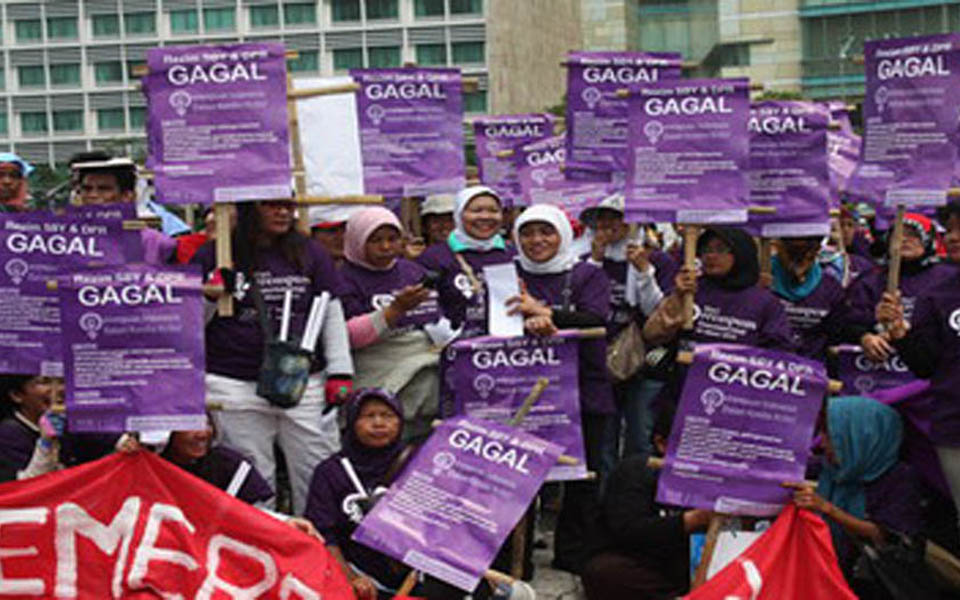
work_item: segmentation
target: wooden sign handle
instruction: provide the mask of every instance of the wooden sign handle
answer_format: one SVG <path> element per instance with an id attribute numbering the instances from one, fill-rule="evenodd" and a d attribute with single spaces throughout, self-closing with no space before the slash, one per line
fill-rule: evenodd
<path id="1" fill-rule="evenodd" d="M 895 293 L 899 287 L 901 267 L 901 249 L 904 232 L 904 224 L 905 206 L 898 204 L 892 235 L 890 239 L 889 252 L 889 259 L 886 292 Z"/>
<path id="2" fill-rule="evenodd" d="M 216 269 L 233 268 L 233 263 L 231 241 L 231 209 L 229 204 L 217 203 L 214 208 L 216 238 L 215 242 L 216 256 Z M 222 317 L 233 317 L 233 297 L 229 294 L 222 294 L 218 300 L 218 315 Z"/>
<path id="3" fill-rule="evenodd" d="M 700 233 L 700 227 L 688 224 L 684 226 L 683 234 L 684 254 L 684 267 L 687 269 L 696 269 L 696 249 L 697 243 Z M 689 331 L 693 330 L 694 326 L 694 298 L 693 294 L 686 294 L 683 299 L 683 314 L 684 318 L 683 329 Z"/>
<path id="4" fill-rule="evenodd" d="M 760 256 L 759 256 L 761 276 L 761 282 L 772 281 L 772 240 L 769 238 L 760 238 Z"/>

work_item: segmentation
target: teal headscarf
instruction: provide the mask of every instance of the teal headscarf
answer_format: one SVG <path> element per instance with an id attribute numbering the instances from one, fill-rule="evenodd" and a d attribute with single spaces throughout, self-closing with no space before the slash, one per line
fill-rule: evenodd
<path id="1" fill-rule="evenodd" d="M 771 262 L 771 271 L 773 282 L 773 290 L 776 295 L 791 302 L 796 302 L 804 299 L 816 290 L 822 280 L 823 270 L 819 262 L 814 262 L 802 283 L 796 282 L 793 276 L 785 269 L 777 256 L 773 256 Z"/>
<path id="2" fill-rule="evenodd" d="M 892 468 L 898 461 L 903 429 L 902 421 L 896 410 L 874 399 L 857 396 L 834 397 L 829 401 L 827 409 L 827 431 L 839 464 L 827 461 L 818 481 L 818 493 L 824 498 L 846 512 L 862 520 L 866 515 L 866 502 L 865 485 L 877 479 Z M 837 525 L 831 522 L 835 543 L 840 532 Z"/>

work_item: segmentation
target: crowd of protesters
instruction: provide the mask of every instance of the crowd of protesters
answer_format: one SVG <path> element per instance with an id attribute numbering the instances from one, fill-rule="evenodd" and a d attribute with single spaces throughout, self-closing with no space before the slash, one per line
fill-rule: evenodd
<path id="1" fill-rule="evenodd" d="M 0 479 L 27 478 L 120 450 L 150 446 L 165 458 L 244 501 L 306 518 L 295 525 L 320 534 L 362 599 L 389 597 L 407 574 L 402 565 L 351 540 L 352 531 L 430 430 L 455 391 L 443 385 L 444 355 L 439 350 L 453 339 L 488 335 L 488 302 L 483 267 L 514 262 L 521 292 L 507 303 L 531 336 L 551 336 L 563 329 L 605 327 L 608 337 L 579 342 L 579 390 L 587 468 L 598 477 L 564 484 L 559 502 L 542 502 L 541 511 L 557 510 L 553 566 L 582 576 L 588 598 L 672 598 L 689 588 L 688 534 L 705 529 L 711 513 L 656 504 L 656 472 L 648 458 L 663 454 L 685 371 L 674 358 L 682 344 L 724 342 L 787 351 L 829 363 L 831 345 L 858 344 L 870 360 L 884 362 L 896 354 L 920 378 L 930 379 L 934 403 L 931 433 L 950 496 L 930 485 L 900 451 L 911 434 L 898 411 L 868 397 L 844 396 L 825 399 L 810 475 L 819 485 L 794 482 L 796 505 L 820 513 L 831 525 L 841 564 L 852 580 L 861 543 L 881 544 L 893 534 L 925 534 L 950 550 L 958 548 L 955 507 L 960 506 L 960 293 L 960 204 L 950 204 L 935 215 L 906 214 L 899 293 L 886 292 L 886 236 L 852 206 L 843 207 L 835 239 L 812 237 L 775 240 L 769 273 L 761 273 L 757 240 L 737 227 L 706 227 L 696 242 L 697 267 L 682 264 L 683 250 L 669 226 L 634 227 L 625 223 L 623 197 L 613 196 L 578 216 L 545 204 L 516 208 L 490 188 L 474 185 L 455 195 L 426 197 L 420 209 L 422 237 L 415 237 L 387 207 L 358 207 L 342 220 L 315 222 L 310 236 L 297 229 L 297 207 L 291 200 L 239 203 L 231 225 L 233 270 L 217 270 L 213 224 L 175 238 L 147 229 L 142 235 L 146 263 L 194 263 L 237 300 L 233 317 L 210 312 L 206 327 L 207 400 L 217 405 L 205 430 L 118 437 L 70 434 L 55 406 L 62 400 L 62 380 L 28 375 L 3 375 L 0 395 L 6 415 L 0 425 Z M 313 297 L 327 291 L 331 296 L 303 398 L 295 408 L 282 408 L 257 395 L 256 385 L 265 347 L 261 316 L 278 321 L 288 289 L 293 289 L 292 329 L 302 329 Z M 136 170 L 131 162 L 93 153 L 74 160 L 73 204 L 136 203 Z M 0 212 L 32 211 L 26 180 L 32 167 L 14 154 L 0 154 Z M 646 342 L 644 364 L 626 380 L 611 378 L 607 366 L 607 343 L 634 324 Z M 464 597 L 452 587 L 426 577 L 415 593 L 430 598 Z M 497 589 L 483 582 L 472 597 L 522 597 L 523 588 Z M 693 296 L 696 313 L 692 331 L 685 331 L 684 297 Z M 289 500 L 278 502 L 279 487 L 289 489 Z"/>

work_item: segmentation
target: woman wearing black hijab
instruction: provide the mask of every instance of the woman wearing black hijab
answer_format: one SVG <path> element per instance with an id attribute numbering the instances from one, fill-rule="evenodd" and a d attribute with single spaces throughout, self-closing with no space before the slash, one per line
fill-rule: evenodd
<path id="1" fill-rule="evenodd" d="M 644 336 L 650 343 L 658 345 L 669 343 L 677 338 L 683 323 L 683 298 L 686 293 L 694 293 L 694 326 L 690 339 L 695 342 L 718 343 L 733 343 L 790 351 L 794 351 L 794 336 L 781 303 L 771 292 L 757 285 L 759 278 L 759 265 L 756 246 L 752 238 L 742 230 L 730 227 L 709 227 L 700 237 L 697 243 L 697 252 L 702 268 L 699 276 L 692 269 L 682 268 L 676 278 L 674 291 L 664 299 L 644 327 Z"/>

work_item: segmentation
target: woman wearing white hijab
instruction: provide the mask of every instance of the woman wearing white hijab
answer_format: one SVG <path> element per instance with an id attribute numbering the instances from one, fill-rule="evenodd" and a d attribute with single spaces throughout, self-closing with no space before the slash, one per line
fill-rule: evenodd
<path id="1" fill-rule="evenodd" d="M 483 267 L 512 261 L 514 250 L 506 245 L 500 231 L 503 224 L 503 209 L 501 199 L 494 190 L 484 186 L 472 186 L 461 191 L 455 199 L 454 212 L 455 229 L 451 232 L 445 244 L 436 244 L 427 249 L 416 261 L 422 266 L 438 275 L 437 288 L 440 306 L 454 327 L 464 326 L 462 337 L 480 336 L 487 334 L 486 293 L 483 286 Z"/>
<path id="2" fill-rule="evenodd" d="M 578 259 L 572 246 L 573 234 L 569 219 L 560 209 L 549 205 L 534 205 L 519 216 L 514 227 L 514 237 L 519 251 L 517 257 L 519 275 L 523 283 L 523 294 L 511 300 L 513 311 L 523 313 L 526 328 L 534 334 L 547 335 L 564 328 L 601 327 L 605 325 L 610 309 L 610 284 L 607 276 L 601 268 Z M 616 413 L 611 385 L 606 372 L 606 339 L 579 341 L 579 380 L 581 415 L 588 470 L 599 472 L 603 430 L 609 417 Z M 584 557 L 588 518 L 596 507 L 597 484 L 593 480 L 566 484 L 563 503 L 556 527 L 554 567 L 578 573 Z"/>

